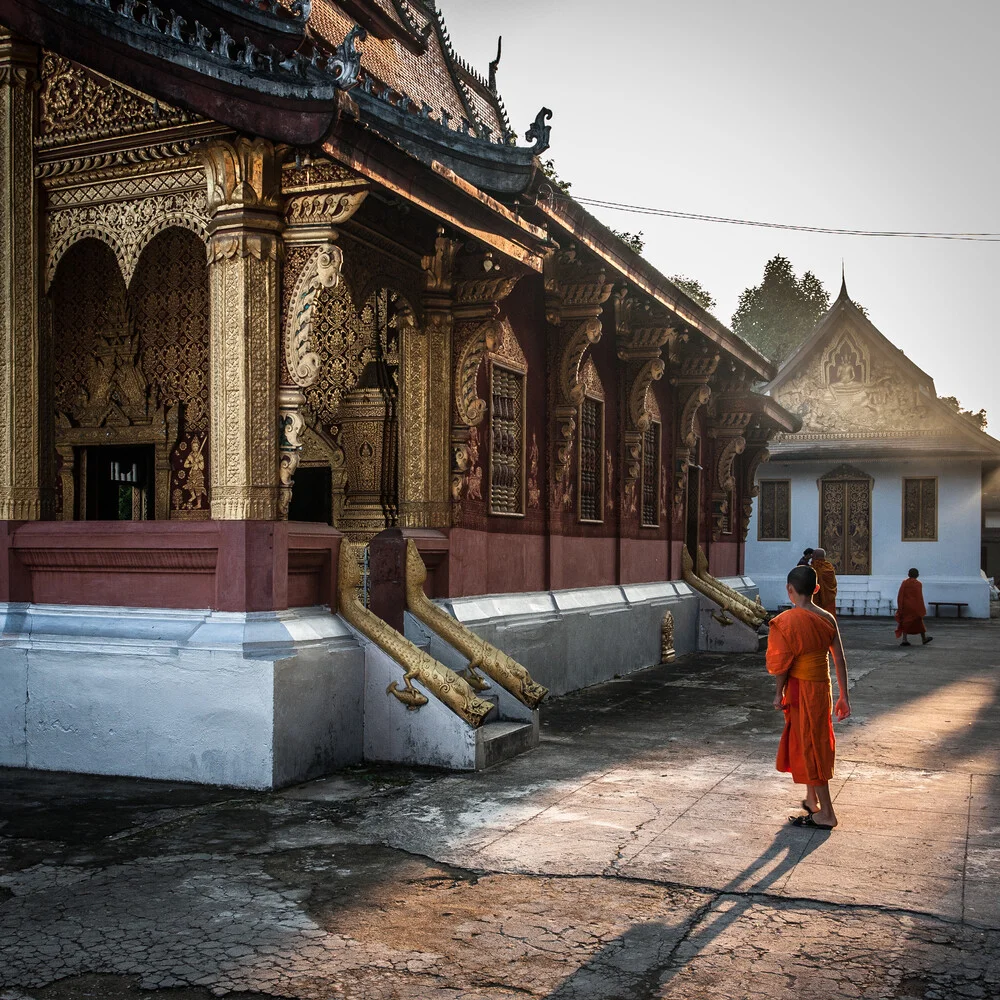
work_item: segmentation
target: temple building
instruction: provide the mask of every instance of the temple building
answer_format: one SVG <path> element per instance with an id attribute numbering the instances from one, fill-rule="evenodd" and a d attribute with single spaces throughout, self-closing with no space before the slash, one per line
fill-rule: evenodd
<path id="1" fill-rule="evenodd" d="M 936 395 L 933 379 L 914 364 L 879 331 L 849 297 L 845 282 L 836 301 L 804 343 L 791 355 L 765 390 L 773 399 L 802 419 L 802 429 L 794 435 L 778 433 L 769 447 L 771 460 L 758 473 L 759 506 L 752 517 L 746 567 L 759 585 L 764 603 L 777 608 L 785 600 L 785 577 L 807 547 L 824 547 L 838 574 L 838 609 L 841 614 L 891 615 L 898 588 L 912 566 L 919 570 L 926 602 L 942 602 L 941 614 L 989 617 L 989 588 L 982 574 L 984 468 L 988 473 L 1000 457 L 1000 443 Z"/>
<path id="2" fill-rule="evenodd" d="M 547 689 L 558 694 L 708 643 L 753 642 L 764 613 L 742 572 L 757 469 L 773 434 L 794 432 L 800 421 L 753 386 L 775 378 L 773 367 L 546 178 L 538 157 L 549 145 L 551 112 L 543 107 L 520 143 L 497 91 L 497 64 L 484 78 L 454 54 L 441 13 L 430 0 L 176 0 L 165 10 L 148 0 L 0 0 L 0 345 L 0 525 L 4 627 L 0 656 L 0 764 L 272 787 L 366 758 L 478 768 L 537 741 L 537 705 Z"/>

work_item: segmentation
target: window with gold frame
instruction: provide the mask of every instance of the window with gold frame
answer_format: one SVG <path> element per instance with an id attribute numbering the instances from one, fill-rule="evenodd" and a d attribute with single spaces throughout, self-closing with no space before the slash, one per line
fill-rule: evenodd
<path id="1" fill-rule="evenodd" d="M 759 482 L 758 517 L 758 541 L 791 541 L 790 519 L 790 502 L 791 480 L 763 480 Z"/>
<path id="2" fill-rule="evenodd" d="M 604 402 L 588 394 L 580 405 L 580 419 L 578 476 L 579 520 L 583 522 L 599 523 L 604 521 Z"/>
<path id="3" fill-rule="evenodd" d="M 641 526 L 645 528 L 659 528 L 659 510 L 661 447 L 661 424 L 657 421 L 651 421 L 643 434 L 641 477 Z"/>
<path id="4" fill-rule="evenodd" d="M 937 525 L 938 497 L 938 481 L 936 477 L 903 478 L 902 541 L 936 541 L 938 536 Z"/>
<path id="5" fill-rule="evenodd" d="M 490 368 L 490 437 L 489 466 L 489 512 L 493 515 L 516 517 L 525 515 L 525 392 L 526 373 L 491 361 Z"/>

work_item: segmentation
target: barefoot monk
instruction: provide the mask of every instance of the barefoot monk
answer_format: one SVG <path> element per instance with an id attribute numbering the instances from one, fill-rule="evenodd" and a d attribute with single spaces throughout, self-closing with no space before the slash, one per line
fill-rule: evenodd
<path id="1" fill-rule="evenodd" d="M 791 774 L 794 782 L 808 786 L 802 805 L 808 814 L 791 818 L 793 825 L 832 829 L 837 823 L 828 784 L 834 773 L 835 743 L 831 712 L 841 721 L 850 715 L 847 668 L 836 617 L 814 604 L 813 597 L 817 591 L 816 572 L 810 566 L 796 566 L 787 577 L 787 593 L 793 607 L 771 620 L 765 666 L 777 681 L 774 707 L 785 712 L 785 723 L 779 746 L 776 765 L 777 770 Z M 828 656 L 834 654 L 839 695 L 834 708 Z"/>
<path id="2" fill-rule="evenodd" d="M 897 639 L 901 638 L 900 646 L 909 646 L 908 635 L 920 635 L 922 644 L 928 644 L 933 638 L 927 635 L 924 620 L 926 613 L 926 606 L 923 598 L 922 585 L 919 580 L 919 571 L 912 567 L 908 572 L 908 578 L 902 582 L 897 595 L 897 608 L 895 615 L 897 626 L 895 633 Z"/>

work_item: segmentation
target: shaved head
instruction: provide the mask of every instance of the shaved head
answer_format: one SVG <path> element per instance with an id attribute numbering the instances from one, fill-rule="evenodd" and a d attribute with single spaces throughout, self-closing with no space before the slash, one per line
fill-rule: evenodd
<path id="1" fill-rule="evenodd" d="M 811 596 L 815 591 L 817 583 L 816 571 L 811 566 L 797 566 L 790 571 L 787 578 L 787 583 L 798 594 L 804 596 Z"/>
<path id="2" fill-rule="evenodd" d="M 826 559 L 826 550 L 822 548 L 815 548 L 812 552 L 812 559 Z"/>

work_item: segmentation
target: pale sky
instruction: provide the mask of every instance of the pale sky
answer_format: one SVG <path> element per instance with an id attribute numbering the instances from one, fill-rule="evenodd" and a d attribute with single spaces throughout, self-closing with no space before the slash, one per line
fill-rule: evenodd
<path id="1" fill-rule="evenodd" d="M 999 232 L 997 95 L 1000 91 L 1000 4 L 967 0 L 948 3 L 913 0 L 796 0 L 700 0 L 696 4 L 636 0 L 439 0 L 457 52 L 485 75 L 500 33 L 504 40 L 497 84 L 520 139 L 542 104 L 553 110 L 550 156 L 575 195 L 705 214 L 848 229 Z M 1000 243 L 861 238 L 783 232 L 591 210 L 614 229 L 645 232 L 647 259 L 668 276 L 678 272 L 699 279 L 718 300 L 717 315 L 728 325 L 741 290 L 760 281 L 765 262 L 777 252 L 789 258 L 797 271 L 814 270 L 835 298 L 844 259 L 849 292 L 888 338 L 934 378 L 938 395 L 956 395 L 968 409 L 987 408 L 992 433 L 1000 436 L 1000 383 L 996 331 Z"/>

